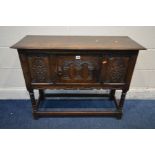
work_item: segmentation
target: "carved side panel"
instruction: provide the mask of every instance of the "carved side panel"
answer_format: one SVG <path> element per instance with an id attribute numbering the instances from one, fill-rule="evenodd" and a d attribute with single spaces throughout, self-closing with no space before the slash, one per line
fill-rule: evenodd
<path id="1" fill-rule="evenodd" d="M 49 69 L 49 62 L 48 57 L 42 56 L 30 56 L 29 59 L 29 63 L 31 74 L 31 78 L 33 83 L 43 83 L 50 82 Z"/>
<path id="2" fill-rule="evenodd" d="M 125 82 L 125 78 L 127 73 L 128 64 L 129 60 L 129 57 L 112 57 L 107 59 L 106 75 L 105 75 L 106 77 L 104 82 L 109 83 L 123 83 Z"/>

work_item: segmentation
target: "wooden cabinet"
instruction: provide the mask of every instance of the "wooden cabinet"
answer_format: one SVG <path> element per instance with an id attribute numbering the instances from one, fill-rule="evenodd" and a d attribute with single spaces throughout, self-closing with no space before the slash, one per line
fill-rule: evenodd
<path id="1" fill-rule="evenodd" d="M 57 36 L 27 36 L 12 47 L 18 49 L 20 59 L 26 83 L 27 90 L 29 91 L 32 103 L 34 116 L 49 115 L 76 115 L 80 114 L 85 115 L 105 115 L 122 116 L 122 109 L 126 93 L 128 91 L 130 84 L 132 75 L 136 61 L 139 50 L 143 50 L 146 49 L 134 41 L 127 37 L 105 37 L 103 36 L 97 37 Z M 47 94 L 44 94 L 43 90 L 48 89 L 95 89 L 109 89 L 111 90 L 109 95 L 110 99 L 113 99 L 116 105 L 116 109 L 113 111 L 94 112 L 92 111 L 87 112 L 83 111 L 59 112 L 40 112 L 38 107 L 39 103 L 35 101 L 33 89 L 39 89 L 40 94 L 40 98 L 44 98 Z M 115 97 L 115 91 L 118 89 L 122 90 L 122 95 L 120 100 L 118 103 Z"/>

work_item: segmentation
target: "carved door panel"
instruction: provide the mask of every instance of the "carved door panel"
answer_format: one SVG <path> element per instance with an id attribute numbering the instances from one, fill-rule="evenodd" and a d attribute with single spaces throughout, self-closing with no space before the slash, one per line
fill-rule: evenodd
<path id="1" fill-rule="evenodd" d="M 102 66 L 104 71 L 102 80 L 103 80 L 104 83 L 125 83 L 126 81 L 126 77 L 128 69 L 129 61 L 130 57 L 126 56 L 127 57 L 123 56 L 105 56 L 105 60 L 102 62 Z"/>
<path id="2" fill-rule="evenodd" d="M 96 82 L 98 81 L 98 77 L 100 68 L 100 63 L 99 58 L 100 60 L 99 56 L 95 56 L 77 55 L 70 56 L 66 55 L 68 56 L 58 56 L 58 62 L 57 67 L 58 77 L 57 82 L 60 83 L 83 83 Z"/>
<path id="3" fill-rule="evenodd" d="M 52 64 L 50 63 L 54 63 L 54 57 L 46 55 L 37 55 L 39 56 L 35 55 L 36 56 L 31 55 L 33 56 L 28 56 L 29 68 L 31 76 L 31 82 L 34 83 L 49 83 L 53 82 L 54 74 L 55 74 L 54 70 L 55 66 L 54 64 L 50 65 Z"/>

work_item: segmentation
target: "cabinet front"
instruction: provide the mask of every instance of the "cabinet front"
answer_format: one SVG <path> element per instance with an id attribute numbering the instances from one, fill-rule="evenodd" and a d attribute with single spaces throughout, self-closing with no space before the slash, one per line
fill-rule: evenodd
<path id="1" fill-rule="evenodd" d="M 28 56 L 29 72 L 30 70 L 31 78 L 31 82 L 34 83 L 51 83 L 55 84 L 72 83 L 78 83 L 76 84 L 83 83 L 90 83 L 115 84 L 126 83 L 126 80 L 128 69 L 130 57 L 129 56 L 115 55 L 37 55 L 31 55 L 33 56 Z"/>

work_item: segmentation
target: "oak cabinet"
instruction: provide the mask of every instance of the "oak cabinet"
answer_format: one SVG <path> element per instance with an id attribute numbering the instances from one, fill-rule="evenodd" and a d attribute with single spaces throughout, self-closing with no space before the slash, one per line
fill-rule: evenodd
<path id="1" fill-rule="evenodd" d="M 107 115 L 122 116 L 122 109 L 126 94 L 129 88 L 134 68 L 138 54 L 139 50 L 144 50 L 146 49 L 128 37 L 96 36 L 82 36 L 26 36 L 26 37 L 13 46 L 11 47 L 18 49 L 18 51 L 25 80 L 27 89 L 29 91 L 33 109 L 34 116 L 49 115 L 76 115 L 80 114 L 85 115 Z M 109 89 L 111 93 L 107 96 L 113 99 L 116 105 L 116 110 L 112 111 L 95 112 L 91 111 L 88 112 L 82 111 L 53 112 L 39 111 L 39 100 L 37 103 L 34 97 L 33 89 L 38 89 L 40 94 L 40 98 L 44 98 L 46 95 L 44 92 L 45 89 Z M 115 90 L 122 90 L 121 100 L 118 103 L 115 97 Z"/>

